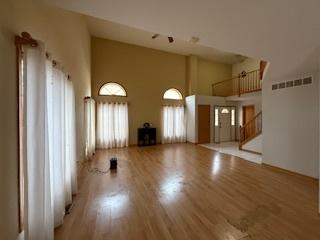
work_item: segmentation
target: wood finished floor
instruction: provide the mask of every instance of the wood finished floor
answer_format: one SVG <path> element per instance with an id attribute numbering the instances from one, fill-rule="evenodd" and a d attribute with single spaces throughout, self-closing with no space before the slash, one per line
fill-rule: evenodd
<path id="1" fill-rule="evenodd" d="M 74 206 L 71 214 L 66 216 L 64 225 L 56 230 L 54 239 L 91 240 L 123 240 L 133 239 L 142 240 L 146 239 L 151 240 L 198 240 L 215 239 L 232 240 L 236 239 L 247 240 L 254 239 L 263 240 L 267 239 L 278 240 L 284 239 L 293 240 L 320 240 L 320 218 L 317 212 L 317 203 L 318 189 L 317 182 L 313 180 L 252 163 L 232 156 L 223 154 L 198 146 L 190 144 L 175 144 L 141 148 L 133 147 L 124 149 L 104 150 L 98 151 L 91 167 L 108 168 L 108 159 L 113 156 L 118 157 L 118 172 L 104 175 L 98 175 L 82 170 L 79 176 L 79 192 L 75 199 Z"/>

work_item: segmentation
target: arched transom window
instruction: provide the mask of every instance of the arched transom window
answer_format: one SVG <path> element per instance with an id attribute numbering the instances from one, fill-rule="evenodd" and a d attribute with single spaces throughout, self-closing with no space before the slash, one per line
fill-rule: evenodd
<path id="1" fill-rule="evenodd" d="M 163 96 L 163 99 L 181 100 L 183 99 L 182 96 L 182 95 L 179 90 L 178 90 L 174 88 L 169 88 L 171 89 L 166 90 Z"/>
<path id="2" fill-rule="evenodd" d="M 127 94 L 125 90 L 120 84 L 112 82 L 110 82 L 105 84 L 100 88 L 99 93 L 99 95 L 110 96 L 127 96 Z"/>

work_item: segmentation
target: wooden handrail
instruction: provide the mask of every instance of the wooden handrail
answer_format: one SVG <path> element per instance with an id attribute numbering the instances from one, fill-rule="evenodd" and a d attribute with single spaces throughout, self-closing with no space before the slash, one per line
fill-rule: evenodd
<path id="1" fill-rule="evenodd" d="M 216 83 L 213 83 L 212 86 L 213 86 L 226 82 L 231 81 L 235 79 L 238 79 L 239 77 L 240 76 L 235 76 L 229 79 L 223 80 Z M 247 75 L 254 72 L 261 71 L 258 69 L 256 70 L 254 70 L 246 73 Z"/>
<path id="2" fill-rule="evenodd" d="M 262 116 L 262 112 L 260 112 L 257 114 L 250 120 L 241 127 L 244 128 L 249 125 L 254 121 L 256 120 L 254 119 L 257 119 L 261 114 Z"/>
<path id="3" fill-rule="evenodd" d="M 242 146 L 250 140 L 262 133 L 262 112 L 260 112 L 256 115 L 241 127 L 240 125 L 240 129 L 239 146 L 240 150 Z"/>
<path id="4" fill-rule="evenodd" d="M 241 94 L 253 92 L 261 90 L 261 86 L 260 69 L 252 71 L 242 73 L 237 76 L 230 79 L 225 80 L 217 82 L 212 84 L 212 95 L 223 96 L 241 95 Z M 221 89 L 223 93 L 217 94 L 217 92 L 215 91 L 218 86 L 223 86 L 223 89 Z"/>

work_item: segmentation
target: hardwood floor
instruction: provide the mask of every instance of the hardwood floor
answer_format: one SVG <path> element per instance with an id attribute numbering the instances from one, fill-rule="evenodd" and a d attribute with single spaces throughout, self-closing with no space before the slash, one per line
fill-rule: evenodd
<path id="1" fill-rule="evenodd" d="M 152 147 L 133 147 L 124 149 L 102 150 L 98 151 L 91 167 L 108 168 L 110 157 L 114 156 L 118 157 L 118 169 L 116 173 L 108 173 L 104 175 L 90 173 L 83 169 L 79 177 L 79 192 L 75 199 L 74 206 L 71 214 L 66 216 L 64 225 L 56 230 L 54 239 L 95 240 L 109 239 L 114 240 L 123 239 L 174 240 L 219 239 L 228 240 L 239 239 L 243 240 L 256 239 L 260 240 L 269 239 L 307 240 L 320 239 L 320 218 L 317 212 L 317 204 L 318 188 L 317 181 L 301 176 L 279 171 L 268 167 L 259 165 L 228 155 L 223 154 L 198 146 L 190 144 L 176 144 L 172 145 L 160 145 Z"/>

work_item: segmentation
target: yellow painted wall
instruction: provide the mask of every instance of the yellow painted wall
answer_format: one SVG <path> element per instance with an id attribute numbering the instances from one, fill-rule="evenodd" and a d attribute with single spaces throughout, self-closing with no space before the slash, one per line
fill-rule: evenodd
<path id="1" fill-rule="evenodd" d="M 260 60 L 255 59 L 251 58 L 247 58 L 242 62 L 236 63 L 232 65 L 232 76 L 235 77 L 237 76 L 243 71 L 249 72 L 257 70 L 260 68 Z"/>
<path id="2" fill-rule="evenodd" d="M 83 97 L 91 94 L 90 69 L 90 37 L 86 25 L 85 19 L 80 15 L 65 11 L 36 4 L 35 1 L 27 0 L 11 0 L 9 1 L 1 1 L 0 14 L 0 87 L 1 91 L 0 98 L 0 109 L 1 113 L 0 124 L 0 151 L 1 155 L 0 162 L 0 174 L 1 178 L 0 185 L 0 225 L 1 239 L 17 239 L 18 235 L 18 213 L 17 164 L 18 160 L 17 135 L 17 95 L 16 66 L 14 36 L 24 31 L 29 32 L 35 38 L 43 41 L 54 58 L 60 62 L 71 75 L 73 81 L 75 86 L 76 100 L 76 106 L 77 152 L 79 160 L 83 158 L 84 137 L 83 114 Z"/>
<path id="3" fill-rule="evenodd" d="M 161 139 L 161 109 L 163 102 L 162 97 L 165 90 L 172 87 L 177 88 L 184 95 L 185 91 L 186 67 L 186 57 L 181 55 L 174 54 L 152 49 L 137 46 L 99 38 L 92 38 L 92 95 L 96 101 L 129 101 L 129 114 L 130 144 L 137 144 L 137 128 L 141 127 L 144 122 L 151 122 L 157 129 L 157 137 L 159 142 Z M 113 97 L 98 96 L 99 89 L 105 82 L 118 82 L 127 90 L 128 98 L 119 97 L 117 98 Z"/>
<path id="4" fill-rule="evenodd" d="M 198 89 L 197 93 L 200 95 L 212 95 L 212 89 L 211 84 L 221 81 L 229 79 L 231 79 L 232 73 L 232 65 L 228 64 L 220 63 L 209 60 L 198 58 L 198 86 L 197 84 Z"/>

